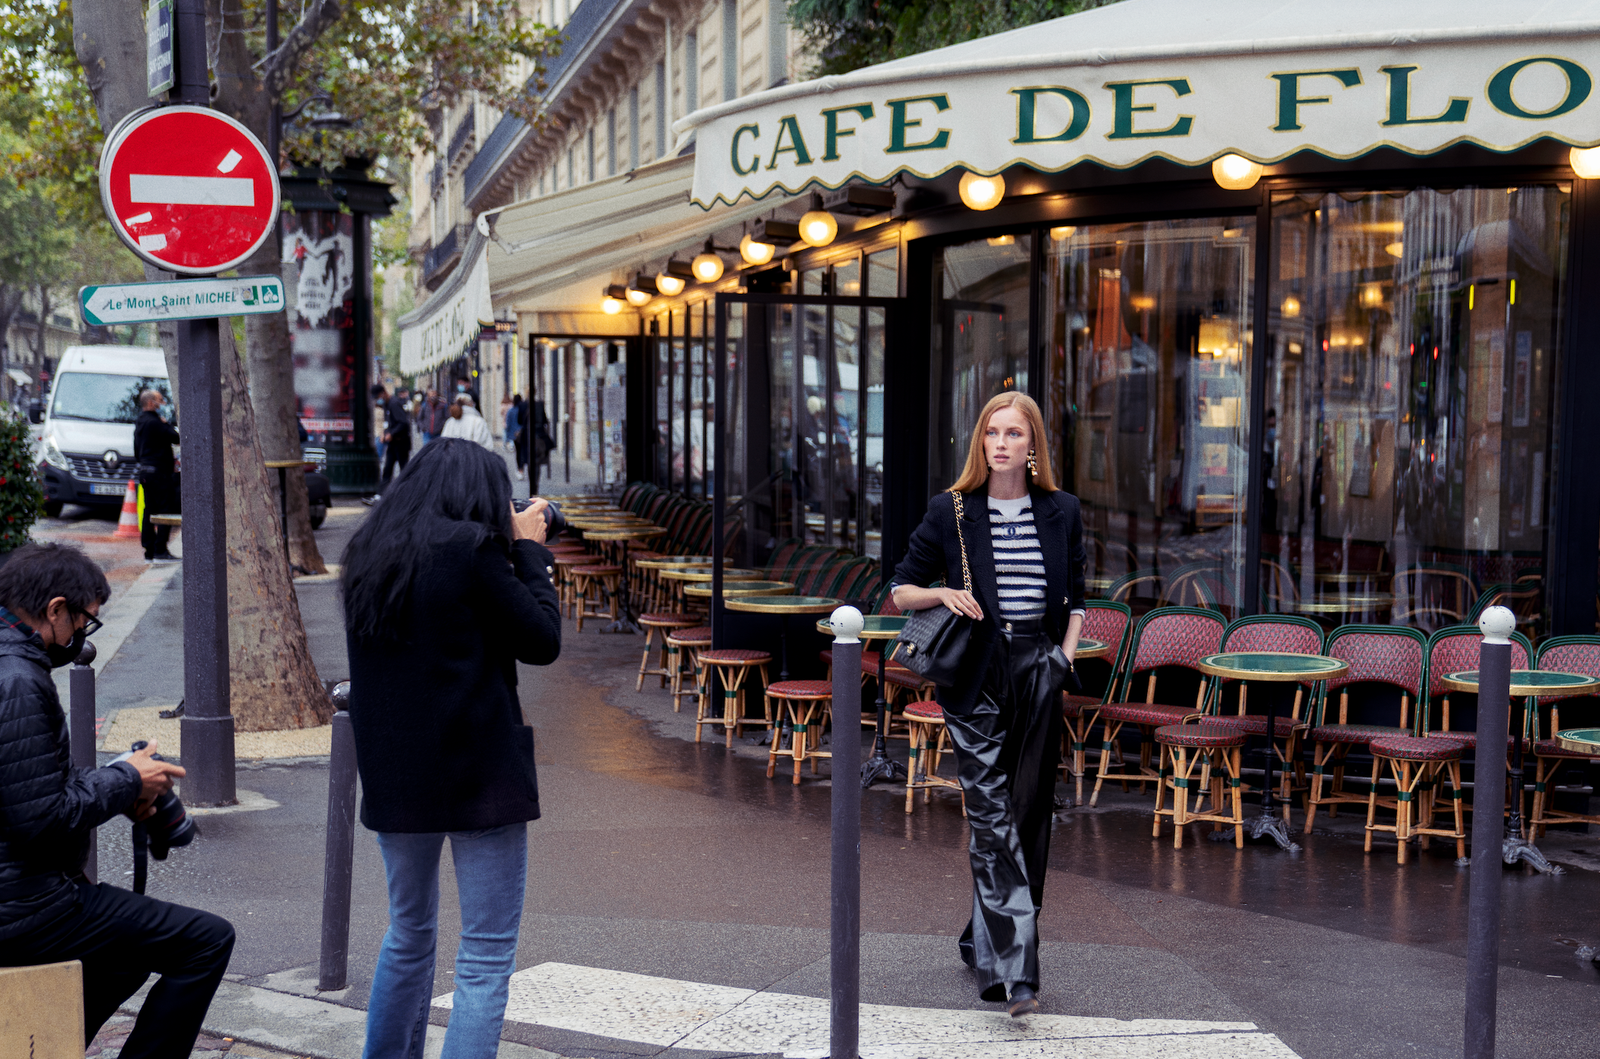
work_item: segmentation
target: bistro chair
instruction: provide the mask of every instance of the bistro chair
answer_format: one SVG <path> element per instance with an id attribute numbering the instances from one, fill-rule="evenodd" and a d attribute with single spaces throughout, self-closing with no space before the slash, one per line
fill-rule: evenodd
<path id="1" fill-rule="evenodd" d="M 1557 794 L 1568 793 L 1580 798 L 1592 794 L 1584 772 L 1600 758 L 1563 748 L 1555 737 L 1563 729 L 1600 726 L 1600 696 L 1550 699 L 1547 711 L 1534 702 L 1533 751 L 1536 763 L 1533 811 L 1529 819 L 1530 839 L 1538 841 L 1549 824 L 1576 823 L 1600 825 L 1600 813 L 1586 813 L 1557 808 L 1553 802 Z M 1539 646 L 1535 668 L 1600 677 L 1600 635 L 1571 635 L 1547 639 Z M 1556 783 L 1558 772 L 1570 766 L 1569 779 L 1576 781 L 1564 787 Z"/>
<path id="2" fill-rule="evenodd" d="M 1465 624 L 1476 625 L 1483 612 L 1491 606 L 1500 605 L 1512 610 L 1519 630 L 1532 630 L 1537 628 L 1542 621 L 1542 579 L 1490 585 L 1481 594 L 1466 619 Z"/>
<path id="3" fill-rule="evenodd" d="M 1344 675 L 1325 682 L 1307 739 L 1312 745 L 1312 769 L 1304 832 L 1310 834 L 1319 805 L 1327 807 L 1330 817 L 1336 814 L 1338 804 L 1367 804 L 1367 793 L 1355 794 L 1344 789 L 1346 759 L 1352 747 L 1365 747 L 1373 738 L 1414 735 L 1415 715 L 1422 710 L 1427 641 L 1423 633 L 1415 629 L 1393 626 L 1352 624 L 1338 627 L 1328 634 L 1322 653 L 1341 660 L 1350 667 Z M 1374 698 L 1382 688 L 1400 691 L 1396 724 L 1376 723 L 1392 718 Z M 1351 690 L 1361 690 L 1352 714 Z M 1337 712 L 1331 712 L 1331 700 L 1338 693 Z"/>
<path id="4" fill-rule="evenodd" d="M 1483 633 L 1475 626 L 1462 624 L 1441 629 L 1429 637 L 1427 648 L 1427 693 L 1424 711 L 1418 722 L 1419 733 L 1429 737 L 1446 736 L 1472 755 L 1474 771 L 1478 766 L 1476 752 L 1479 734 L 1476 730 L 1477 695 L 1451 691 L 1443 681 L 1450 673 L 1478 669 Z M 1511 637 L 1511 669 L 1528 669 L 1533 655 L 1531 645 L 1521 634 L 1514 632 Z M 1498 767 L 1506 768 L 1506 759 L 1502 757 Z M 1512 736 L 1508 731 L 1506 737 L 1508 745 Z M 1453 708 L 1452 696 L 1457 697 Z"/>
<path id="5" fill-rule="evenodd" d="M 721 725 L 725 729 L 726 742 L 729 749 L 736 734 L 741 737 L 746 726 L 772 727 L 771 700 L 764 697 L 764 719 L 745 717 L 744 687 L 752 669 L 759 670 L 763 687 L 768 684 L 768 670 L 772 657 L 769 652 L 744 649 L 702 649 L 697 655 L 701 669 L 701 692 L 699 696 L 695 729 L 695 743 L 700 742 L 702 727 Z M 720 688 L 723 702 L 720 718 L 711 709 L 713 688 Z"/>
<path id="6" fill-rule="evenodd" d="M 576 621 L 577 631 L 581 634 L 585 618 L 608 618 L 614 622 L 618 615 L 619 585 L 623 569 L 617 565 L 592 563 L 573 566 L 570 571 L 575 583 Z"/>
<path id="7" fill-rule="evenodd" d="M 1157 605 L 1162 592 L 1162 577 L 1156 569 L 1140 569 L 1120 576 L 1113 580 L 1107 590 L 1106 597 L 1113 602 L 1127 603 L 1131 606 L 1136 604 L 1147 610 Z"/>
<path id="8" fill-rule="evenodd" d="M 1086 770 L 1087 717 L 1115 699 L 1121 679 L 1132 626 L 1131 610 L 1127 604 L 1102 600 L 1088 600 L 1082 636 L 1109 644 L 1112 650 L 1107 658 L 1085 660 L 1077 666 L 1081 678 L 1084 665 L 1106 670 L 1101 695 L 1062 693 L 1065 747 L 1060 767 L 1075 779 L 1075 804 L 1082 804 Z"/>
<path id="9" fill-rule="evenodd" d="M 769 685 L 765 690 L 766 716 L 787 729 L 790 734 L 789 754 L 793 757 L 793 785 L 800 785 L 802 764 L 809 758 L 813 775 L 817 775 L 817 758 L 832 756 L 831 752 L 819 750 L 823 733 L 831 721 L 831 681 L 815 680 L 788 680 Z M 773 779 L 780 750 L 780 738 L 776 733 L 770 743 L 766 776 Z"/>
<path id="10" fill-rule="evenodd" d="M 1162 816 L 1171 816 L 1174 827 L 1174 849 L 1181 849 L 1185 825 L 1192 821 L 1212 821 L 1217 832 L 1226 824 L 1233 827 L 1236 848 L 1242 849 L 1244 837 L 1242 795 L 1241 756 L 1247 735 L 1239 728 L 1219 726 L 1209 717 L 1196 724 L 1177 723 L 1158 727 L 1153 734 L 1161 754 L 1151 837 L 1160 837 Z M 1165 808 L 1165 795 L 1170 788 L 1174 800 L 1171 809 Z M 1188 802 L 1189 790 L 1197 791 L 1195 805 L 1191 808 Z M 1228 788 L 1230 798 L 1224 803 L 1224 787 Z M 1203 796 L 1209 800 L 1205 808 L 1201 808 Z"/>
<path id="11" fill-rule="evenodd" d="M 667 632 L 665 639 L 668 656 L 667 667 L 670 671 L 670 683 L 674 712 L 681 712 L 681 699 L 686 696 L 693 697 L 697 703 L 704 697 L 704 673 L 697 652 L 712 646 L 712 629 L 708 626 L 695 626 Z M 691 690 L 684 691 L 684 678 L 686 671 L 693 681 Z"/>
<path id="12" fill-rule="evenodd" d="M 1182 723 L 1186 718 L 1203 713 L 1207 682 L 1202 675 L 1193 706 L 1163 704 L 1156 701 L 1158 670 L 1176 667 L 1198 672 L 1199 659 L 1218 651 L 1225 622 L 1217 611 L 1182 607 L 1167 607 L 1154 610 L 1142 617 L 1133 633 L 1120 700 L 1101 705 L 1086 719 L 1085 732 L 1098 721 L 1102 726 L 1102 746 L 1090 806 L 1096 805 L 1105 779 L 1139 782 L 1141 794 L 1146 783 L 1160 780 L 1160 772 L 1151 765 L 1152 738 L 1155 728 Z M 1140 734 L 1139 763 L 1136 770 L 1124 765 L 1121 772 L 1112 772 L 1113 751 L 1124 725 L 1134 725 Z M 1135 675 L 1147 673 L 1144 702 L 1130 702 Z"/>
<path id="13" fill-rule="evenodd" d="M 1219 561 L 1185 563 L 1170 574 L 1159 602 L 1163 606 L 1189 606 L 1232 611 L 1232 601 L 1236 595 Z"/>
<path id="14" fill-rule="evenodd" d="M 1405 567 L 1395 573 L 1392 582 L 1394 599 L 1392 619 L 1396 625 L 1415 625 L 1426 634 L 1443 627 L 1465 621 L 1479 592 L 1476 584 L 1462 566 L 1444 563 L 1424 563 Z"/>
<path id="15" fill-rule="evenodd" d="M 681 613 L 647 612 L 639 616 L 639 624 L 646 630 L 646 638 L 636 684 L 636 692 L 642 691 L 643 680 L 649 675 L 659 675 L 661 688 L 665 688 L 674 673 L 677 662 L 677 649 L 668 642 L 668 634 L 677 630 L 692 628 L 699 625 L 702 619 L 698 616 Z M 658 629 L 661 635 L 658 664 L 655 668 L 650 667 L 652 648 Z"/>
<path id="16" fill-rule="evenodd" d="M 1262 614 L 1292 613 L 1300 600 L 1299 588 L 1290 570 L 1273 556 L 1263 556 L 1260 561 L 1260 584 L 1261 600 L 1260 609 Z"/>
<path id="17" fill-rule="evenodd" d="M 908 761 L 905 812 L 910 815 L 913 811 L 915 792 L 923 791 L 925 804 L 930 798 L 932 790 L 938 788 L 961 790 L 959 780 L 940 776 L 938 770 L 948 745 L 948 733 L 941 707 L 933 698 L 933 687 L 929 684 L 922 697 L 906 705 L 902 715 L 909 730 L 910 748 Z M 965 811 L 964 792 L 962 798 L 963 815 Z"/>
<path id="18" fill-rule="evenodd" d="M 1426 738 L 1409 735 L 1392 735 L 1373 738 L 1368 746 L 1373 758 L 1368 796 L 1364 851 L 1371 853 L 1376 832 L 1393 832 L 1397 841 L 1397 863 L 1405 865 L 1410 838 L 1418 836 L 1420 848 L 1427 849 L 1430 836 L 1448 837 L 1455 840 L 1457 859 L 1466 857 L 1466 834 L 1464 829 L 1461 770 L 1464 743 L 1452 738 Z M 1449 778 L 1453 828 L 1442 828 L 1434 825 L 1440 776 Z M 1396 788 L 1392 797 L 1380 792 L 1380 780 L 1386 765 Z M 1377 823 L 1377 809 L 1389 808 L 1396 814 L 1393 825 Z"/>

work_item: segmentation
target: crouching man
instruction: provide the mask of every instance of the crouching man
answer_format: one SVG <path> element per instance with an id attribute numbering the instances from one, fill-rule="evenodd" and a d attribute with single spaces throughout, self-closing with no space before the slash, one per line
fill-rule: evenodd
<path id="1" fill-rule="evenodd" d="M 188 1056 L 230 959 L 235 934 L 229 922 L 209 913 L 169 904 L 102 883 L 90 884 L 82 874 L 94 828 L 119 815 L 142 820 L 185 770 L 152 757 L 155 745 L 107 767 L 82 769 L 70 765 L 68 725 L 49 670 L 70 664 L 99 623 L 96 614 L 109 596 L 109 585 L 97 565 L 75 547 L 36 542 L 17 549 L 0 569 L 0 967 L 81 960 L 87 1039 L 154 973 L 162 976 L 149 994 L 121 1054 L 125 1059 Z"/>

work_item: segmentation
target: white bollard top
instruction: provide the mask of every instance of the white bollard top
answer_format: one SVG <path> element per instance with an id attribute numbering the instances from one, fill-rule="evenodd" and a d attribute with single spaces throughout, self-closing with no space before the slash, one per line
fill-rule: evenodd
<path id="1" fill-rule="evenodd" d="M 1478 626 L 1483 634 L 1485 643 L 1496 644 L 1510 644 L 1510 636 L 1516 625 L 1515 616 L 1511 610 L 1503 606 L 1493 606 L 1485 609 L 1478 622 Z"/>
<path id="2" fill-rule="evenodd" d="M 835 609 L 830 616 L 829 623 L 833 630 L 836 643 L 859 643 L 859 635 L 865 624 L 863 616 L 856 607 L 845 605 Z"/>

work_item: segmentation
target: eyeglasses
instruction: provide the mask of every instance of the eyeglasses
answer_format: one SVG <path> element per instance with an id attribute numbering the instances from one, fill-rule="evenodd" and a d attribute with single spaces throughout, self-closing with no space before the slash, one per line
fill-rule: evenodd
<path id="1" fill-rule="evenodd" d="M 82 628 L 85 639 L 91 636 L 103 627 L 103 622 L 96 617 L 85 612 L 81 611 L 77 613 L 81 613 L 85 618 L 85 623 Z"/>

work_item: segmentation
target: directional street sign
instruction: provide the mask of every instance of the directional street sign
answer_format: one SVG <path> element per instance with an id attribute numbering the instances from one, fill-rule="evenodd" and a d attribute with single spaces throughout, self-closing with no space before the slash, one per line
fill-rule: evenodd
<path id="1" fill-rule="evenodd" d="M 172 88 L 174 81 L 174 44 L 171 0 L 151 0 L 147 15 L 147 71 L 148 95 L 154 97 Z"/>
<path id="2" fill-rule="evenodd" d="M 80 289 L 80 306 L 84 321 L 91 326 L 98 326 L 275 313 L 285 309 L 283 282 L 278 276 L 226 278 L 87 286 Z"/>
<path id="3" fill-rule="evenodd" d="M 165 106 L 151 109 L 118 126 L 103 148 L 100 163 L 101 200 L 115 231 L 140 258 L 158 267 L 190 275 L 220 273 L 241 264 L 268 238 L 279 215 L 280 193 L 276 170 L 260 142 L 244 125 L 220 112 L 196 106 Z"/>

